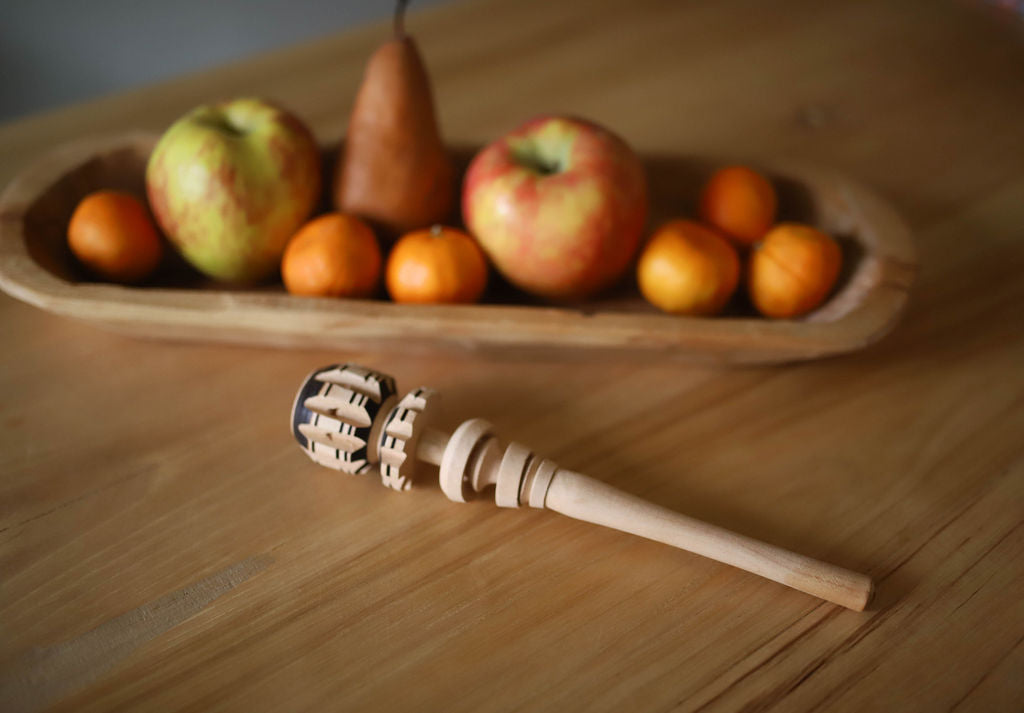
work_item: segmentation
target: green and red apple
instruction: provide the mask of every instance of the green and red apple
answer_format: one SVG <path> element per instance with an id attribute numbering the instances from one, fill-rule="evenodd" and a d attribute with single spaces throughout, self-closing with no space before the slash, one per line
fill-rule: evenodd
<path id="1" fill-rule="evenodd" d="M 500 273 L 522 290 L 550 299 L 562 300 L 586 298 L 614 284 L 625 274 L 638 248 L 645 225 L 648 205 L 646 176 L 642 164 L 626 142 L 608 130 L 585 120 L 556 116 L 538 117 L 481 150 L 474 158 L 466 174 L 463 191 L 463 219 Z"/>
<path id="2" fill-rule="evenodd" d="M 241 99 L 197 108 L 175 122 L 160 139 L 149 158 L 146 174 L 147 193 L 156 221 L 184 258 L 201 272 L 222 282 L 249 283 L 265 279 L 278 268 L 286 243 L 311 214 L 318 201 L 321 182 L 321 168 L 318 148 L 309 130 L 296 116 L 273 104 L 259 99 Z"/>

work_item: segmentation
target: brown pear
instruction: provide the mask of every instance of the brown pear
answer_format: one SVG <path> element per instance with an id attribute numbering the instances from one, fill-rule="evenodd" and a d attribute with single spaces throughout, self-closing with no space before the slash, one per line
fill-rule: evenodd
<path id="1" fill-rule="evenodd" d="M 404 33 L 402 17 L 405 3 L 400 1 L 396 12 L 394 37 L 376 50 L 370 59 L 358 92 L 345 139 L 336 168 L 333 193 L 335 206 L 342 211 L 356 214 L 376 224 L 392 237 L 411 230 L 446 221 L 452 212 L 455 193 L 453 165 L 440 136 L 429 78 L 413 39 Z"/>

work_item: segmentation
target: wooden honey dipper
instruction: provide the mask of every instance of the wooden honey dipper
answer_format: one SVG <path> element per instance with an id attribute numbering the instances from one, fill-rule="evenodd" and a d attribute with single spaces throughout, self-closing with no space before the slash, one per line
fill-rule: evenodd
<path id="1" fill-rule="evenodd" d="M 353 364 L 325 366 L 309 375 L 298 392 L 292 413 L 293 434 L 311 459 L 322 465 L 353 474 L 371 471 L 377 465 L 383 484 L 401 492 L 412 487 L 419 460 L 440 467 L 440 489 L 453 501 L 466 502 L 493 484 L 497 506 L 546 508 L 577 519 L 635 534 L 723 562 L 851 609 L 863 611 L 873 595 L 873 582 L 868 576 L 818 561 L 689 517 L 654 504 L 534 455 L 529 448 L 517 443 L 503 443 L 495 434 L 491 424 L 481 419 L 466 420 L 450 435 L 431 425 L 437 413 L 438 393 L 428 388 L 417 388 L 398 400 L 394 378 Z"/>

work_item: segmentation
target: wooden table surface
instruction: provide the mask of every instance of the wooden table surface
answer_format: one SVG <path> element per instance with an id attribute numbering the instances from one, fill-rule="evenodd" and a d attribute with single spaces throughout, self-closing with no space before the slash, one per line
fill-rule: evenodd
<path id="1" fill-rule="evenodd" d="M 537 112 L 568 111 L 608 124 L 641 149 L 807 159 L 848 172 L 890 199 L 914 229 L 922 265 L 906 317 L 890 337 L 860 354 L 784 367 L 719 369 L 670 365 L 491 358 L 261 349 L 132 340 L 53 316 L 0 295 L 3 338 L 0 456 L 0 708 L 7 711 L 63 710 L 658 711 L 786 710 L 1019 711 L 1024 700 L 1024 564 L 1024 25 L 978 2 L 547 2 L 455 3 L 414 13 L 409 20 L 434 75 L 444 133 L 454 140 L 487 142 Z M 296 448 L 285 422 L 295 390 L 309 369 L 345 359 L 395 373 L 401 386 L 433 385 L 446 397 L 448 422 L 479 415 L 561 463 L 664 505 L 877 578 L 874 609 L 858 614 L 690 554 L 548 513 L 449 503 L 435 487 L 402 495 L 317 467 Z M 273 96 L 306 117 L 324 142 L 342 134 L 365 58 L 386 33 L 384 23 L 183 79 L 0 126 L 0 185 L 53 144 L 78 137 L 138 128 L 159 129 L 197 103 L 244 93 Z"/>

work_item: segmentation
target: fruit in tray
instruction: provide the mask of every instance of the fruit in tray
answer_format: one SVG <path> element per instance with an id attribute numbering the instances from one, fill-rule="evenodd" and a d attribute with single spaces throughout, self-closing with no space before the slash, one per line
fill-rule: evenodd
<path id="1" fill-rule="evenodd" d="M 468 234 L 458 229 L 436 225 L 429 229 L 415 231 L 404 236 L 393 246 L 388 261 L 386 275 L 388 292 L 394 301 L 410 303 L 474 303 L 482 296 L 487 284 L 487 262 L 476 241 Z"/>
<path id="2" fill-rule="evenodd" d="M 157 269 L 163 254 L 163 244 L 145 206 L 134 196 L 123 192 L 104 190 L 89 194 L 77 206 L 68 225 L 67 235 L 69 248 L 82 264 L 92 273 L 113 282 L 132 284 L 143 281 Z"/>
<path id="3" fill-rule="evenodd" d="M 219 281 L 252 282 L 268 277 L 279 266 L 284 287 L 293 295 L 355 298 L 372 297 L 378 290 L 384 256 L 377 238 L 388 244 L 402 235 L 386 257 L 386 291 L 395 302 L 465 303 L 479 300 L 487 286 L 488 260 L 515 288 L 550 301 L 586 300 L 622 281 L 643 241 L 650 200 L 644 166 L 626 142 L 610 131 L 585 119 L 554 115 L 535 118 L 477 152 L 463 178 L 461 214 L 468 232 L 443 225 L 450 216 L 455 190 L 454 166 L 440 136 L 429 78 L 414 41 L 403 31 L 405 0 L 397 0 L 393 38 L 377 49 L 366 67 L 337 163 L 330 195 L 339 211 L 305 223 L 320 197 L 319 152 L 309 131 L 293 114 L 262 100 L 242 99 L 196 109 L 173 124 L 159 141 L 146 166 L 146 188 L 155 218 L 172 243 L 193 266 Z M 709 317 L 725 310 L 745 270 L 749 303 L 766 318 L 790 318 L 805 315 L 825 301 L 837 281 L 842 257 L 836 241 L 810 226 L 777 222 L 778 199 L 772 181 L 749 167 L 732 165 L 714 171 L 698 197 L 699 221 L 679 218 L 663 224 L 647 241 L 636 265 L 637 286 L 645 299 L 665 313 Z M 104 270 L 94 248 L 80 237 L 71 247 L 93 271 L 112 280 L 139 280 L 146 272 L 144 238 L 136 238 L 139 265 Z M 108 247 L 124 242 L 126 230 L 109 218 Z"/>
<path id="4" fill-rule="evenodd" d="M 380 277 L 382 262 L 381 252 L 375 236 L 370 227 L 357 217 L 338 213 L 331 213 L 316 218 L 303 226 L 288 243 L 281 264 L 282 281 L 290 294 L 303 296 L 361 298 L 371 296 L 376 292 Z"/>
<path id="5" fill-rule="evenodd" d="M 400 1 L 396 9 L 393 38 L 378 48 L 369 60 L 355 103 L 336 167 L 332 199 L 338 210 L 359 215 L 382 229 L 381 237 L 391 240 L 403 233 L 446 221 L 452 211 L 455 192 L 455 175 L 453 163 L 441 139 L 429 79 L 414 40 L 405 33 L 403 24 L 404 2 Z"/>
<path id="6" fill-rule="evenodd" d="M 637 265 L 637 280 L 641 292 L 648 301 L 664 311 L 675 314 L 697 316 L 714 315 L 722 310 L 733 294 L 739 281 L 740 263 L 736 250 L 727 240 L 710 228 L 689 220 L 673 220 L 665 224 L 654 233 L 644 248 Z"/>
<path id="7" fill-rule="evenodd" d="M 792 318 L 808 313 L 823 303 L 835 284 L 839 274 L 841 262 L 841 252 L 835 240 L 815 227 L 793 223 L 782 223 L 771 229 L 751 255 L 748 276 L 748 289 L 752 302 L 763 315 L 774 318 Z"/>
<path id="8" fill-rule="evenodd" d="M 777 206 L 776 192 L 770 181 L 764 176 L 748 167 L 742 166 L 727 166 L 716 171 L 707 182 L 700 197 L 699 211 L 701 219 L 741 245 L 750 245 L 761 239 L 775 222 Z"/>
<path id="9" fill-rule="evenodd" d="M 738 283 L 741 255 L 746 264 L 746 289 L 755 310 L 770 318 L 792 318 L 805 315 L 823 303 L 837 282 L 842 259 L 837 241 L 814 227 L 791 222 L 774 224 L 778 202 L 774 186 L 768 178 L 746 166 L 727 166 L 712 173 L 699 197 L 699 212 L 704 224 L 678 219 L 665 224 L 648 241 L 637 265 L 638 286 L 646 300 L 665 312 L 695 316 L 715 315 L 724 309 Z"/>
<path id="10" fill-rule="evenodd" d="M 268 277 L 277 270 L 286 243 L 309 216 L 318 201 L 321 183 L 319 150 L 310 132 L 297 117 L 270 103 L 255 99 L 238 99 L 230 102 L 197 108 L 174 123 L 159 140 L 149 160 L 146 172 L 146 186 L 151 208 L 163 232 L 189 263 L 210 277 L 226 282 L 251 283 Z"/>
<path id="11" fill-rule="evenodd" d="M 637 250 L 647 217 L 648 199 L 644 168 L 624 140 L 594 123 L 574 118 L 550 116 L 534 119 L 480 151 L 472 160 L 464 180 L 462 209 L 465 223 L 503 277 L 523 290 L 542 297 L 559 300 L 587 298 L 617 282 L 627 270 Z"/>

